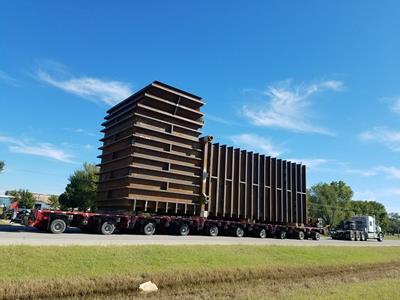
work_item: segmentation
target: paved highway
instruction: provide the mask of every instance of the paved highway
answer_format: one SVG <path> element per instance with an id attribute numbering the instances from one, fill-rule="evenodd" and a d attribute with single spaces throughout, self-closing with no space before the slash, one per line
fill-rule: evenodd
<path id="1" fill-rule="evenodd" d="M 145 235 L 115 234 L 110 236 L 106 236 L 95 234 L 86 234 L 82 233 L 78 230 L 70 230 L 63 234 L 58 235 L 39 232 L 33 228 L 21 226 L 0 225 L 0 245 L 59 245 L 63 246 L 70 245 L 149 245 L 197 245 L 201 244 L 208 245 L 229 245 L 236 244 L 259 245 L 279 245 L 302 246 L 393 246 L 400 246 L 400 240 L 386 240 L 381 243 L 373 240 L 362 242 L 339 241 L 327 239 L 321 239 L 320 241 L 306 240 L 301 241 L 289 239 L 283 240 L 267 238 L 268 239 L 250 238 L 242 238 L 226 237 L 222 236 L 216 237 L 201 236 L 197 235 L 183 237 L 179 236 L 165 235 L 143 236 Z"/>

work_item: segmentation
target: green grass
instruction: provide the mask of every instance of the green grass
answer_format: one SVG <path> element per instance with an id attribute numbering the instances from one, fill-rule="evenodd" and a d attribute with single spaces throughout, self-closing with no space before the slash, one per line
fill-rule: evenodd
<path id="1" fill-rule="evenodd" d="M 385 234 L 384 239 L 389 240 L 400 240 L 400 234 L 395 234 L 397 235 L 386 235 Z"/>
<path id="2" fill-rule="evenodd" d="M 57 298 L 71 297 L 75 299 L 87 298 L 112 299 L 141 298 L 137 291 L 138 284 L 152 279 L 161 289 L 154 299 L 170 299 L 229 298 L 255 299 L 266 298 L 296 299 L 297 295 L 304 295 L 304 299 L 309 299 L 310 292 L 314 293 L 312 298 L 320 298 L 329 292 L 331 296 L 346 290 L 339 285 L 348 286 L 347 281 L 353 284 L 355 279 L 359 282 L 367 282 L 385 277 L 400 283 L 400 247 L 324 247 L 262 246 L 230 245 L 226 246 L 147 246 L 64 246 L 0 246 L 0 299 Z M 389 293 L 386 284 L 382 286 L 382 293 Z M 353 289 L 348 290 L 350 297 Z M 360 286 L 359 291 L 364 291 Z"/>
<path id="3" fill-rule="evenodd" d="M 336 284 L 332 286 L 327 286 L 323 288 L 303 289 L 282 294 L 282 299 L 300 299 L 298 300 L 307 299 L 346 299 L 350 300 L 352 299 L 356 300 L 361 299 L 400 299 L 400 278 L 393 279 L 391 278 L 386 278 L 382 279 L 370 280 L 363 282 L 351 282 Z"/>
<path id="4" fill-rule="evenodd" d="M 176 271 L 230 268 L 266 268 L 341 265 L 396 261 L 400 261 L 400 247 L 301 247 L 279 246 L 247 246 L 241 245 L 219 246 L 134 246 L 102 247 L 72 246 L 68 247 L 56 246 L 37 247 L 33 246 L 0 246 L 0 279 L 27 279 L 31 278 L 40 279 L 56 277 L 61 278 L 79 276 L 97 277 L 95 276 L 153 273 L 164 271 L 172 272 Z"/>

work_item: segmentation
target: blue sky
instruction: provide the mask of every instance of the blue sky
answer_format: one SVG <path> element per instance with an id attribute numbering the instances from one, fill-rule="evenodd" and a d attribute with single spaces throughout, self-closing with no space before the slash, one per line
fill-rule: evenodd
<path id="1" fill-rule="evenodd" d="M 384 203 L 389 211 L 400 211 L 400 4 L 396 1 L 259 1 L 170 1 L 118 1 L 90 1 L 57 3 L 53 1 L 2 1 L 0 5 L 0 158 L 6 162 L 6 170 L 0 176 L 0 192 L 18 187 L 44 193 L 62 193 L 66 184 L 68 176 L 84 162 L 98 162 L 101 123 L 107 108 L 155 79 L 202 96 L 205 100 L 206 123 L 203 132 L 214 136 L 216 141 L 303 162 L 308 165 L 308 184 L 342 179 L 355 190 L 355 199 L 371 199 Z"/>

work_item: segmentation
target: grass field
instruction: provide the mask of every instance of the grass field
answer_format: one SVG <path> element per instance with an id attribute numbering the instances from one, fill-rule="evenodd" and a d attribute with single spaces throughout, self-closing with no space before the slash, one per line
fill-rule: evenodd
<path id="1" fill-rule="evenodd" d="M 137 291 L 138 284 L 151 279 L 161 290 L 155 295 L 145 296 L 149 299 L 190 299 L 229 298 L 254 299 L 270 298 L 279 299 L 289 299 L 330 298 L 328 299 L 359 298 L 376 299 L 377 294 L 382 299 L 395 299 L 400 293 L 400 247 L 295 247 L 273 246 L 236 246 L 132 246 L 110 247 L 54 247 L 8 246 L 0 247 L 0 299 L 12 299 L 53 298 L 68 297 L 74 299 L 88 298 L 109 299 L 143 298 Z"/>

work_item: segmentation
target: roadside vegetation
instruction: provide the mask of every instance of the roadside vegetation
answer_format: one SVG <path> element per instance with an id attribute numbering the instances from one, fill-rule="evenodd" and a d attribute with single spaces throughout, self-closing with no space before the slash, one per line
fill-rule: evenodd
<path id="1" fill-rule="evenodd" d="M 152 246 L 93 247 L 76 246 L 62 247 L 6 246 L 0 248 L 0 267 L 2 271 L 0 275 L 0 299 L 57 298 L 65 297 L 76 298 L 104 298 L 123 299 L 144 296 L 138 294 L 137 288 L 140 283 L 151 280 L 157 284 L 160 289 L 158 293 L 147 297 L 172 299 L 215 298 L 266 298 L 295 298 L 304 291 L 319 293 L 313 287 L 324 289 L 329 286 L 333 294 L 346 290 L 337 286 L 351 284 L 356 286 L 360 283 L 390 280 L 400 284 L 400 247 L 301 247 L 279 246 Z"/>
<path id="2" fill-rule="evenodd" d="M 320 217 L 323 221 L 323 225 L 331 226 L 335 226 L 339 224 L 341 220 L 348 220 L 355 215 L 367 215 L 374 216 L 384 232 L 388 230 L 390 223 L 390 218 L 392 214 L 388 214 L 384 205 L 376 201 L 358 200 L 352 200 L 354 194 L 353 191 L 349 185 L 342 181 L 334 181 L 330 183 L 322 183 L 316 184 L 307 190 L 307 195 L 308 201 L 307 206 L 308 212 L 308 216 L 315 219 Z"/>

